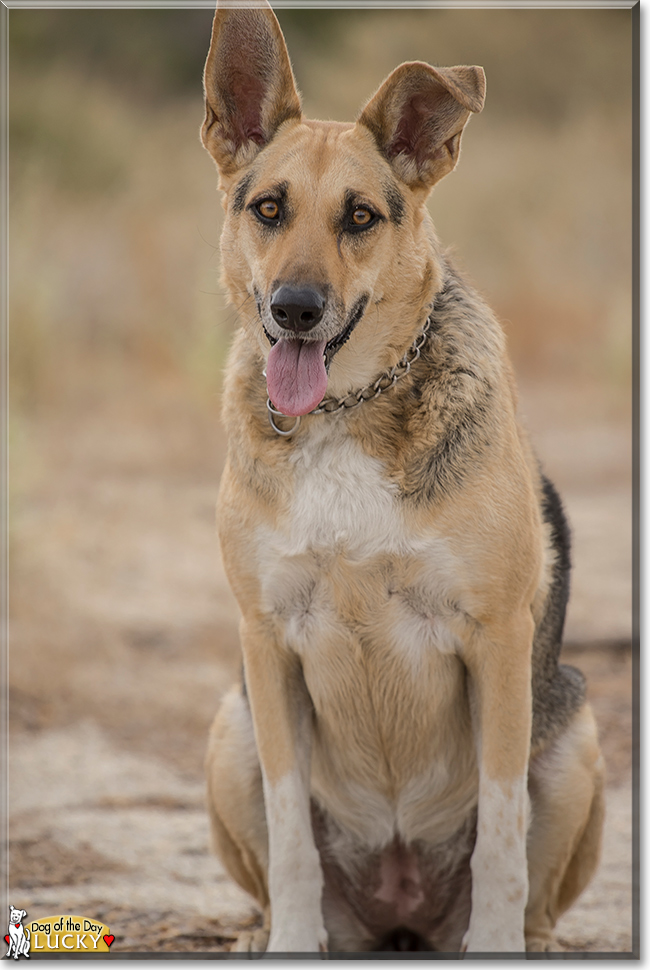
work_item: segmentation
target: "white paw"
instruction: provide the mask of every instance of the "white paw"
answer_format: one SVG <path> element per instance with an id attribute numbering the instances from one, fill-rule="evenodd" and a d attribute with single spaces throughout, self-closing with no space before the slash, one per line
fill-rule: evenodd
<path id="1" fill-rule="evenodd" d="M 301 925 L 293 925 L 289 927 L 280 927 L 272 931 L 266 953 L 327 953 L 327 934 L 323 926 L 311 928 Z"/>
<path id="2" fill-rule="evenodd" d="M 245 930 L 240 933 L 234 945 L 231 949 L 231 952 L 246 952 L 261 953 L 266 951 L 269 937 L 268 930 L 263 927 L 253 930 Z"/>

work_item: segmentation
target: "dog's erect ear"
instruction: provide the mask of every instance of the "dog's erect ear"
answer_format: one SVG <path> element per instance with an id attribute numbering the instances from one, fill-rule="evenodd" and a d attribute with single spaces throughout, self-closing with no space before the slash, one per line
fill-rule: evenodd
<path id="1" fill-rule="evenodd" d="M 201 131 L 202 141 L 223 174 L 230 174 L 249 162 L 270 141 L 281 124 L 289 119 L 301 117 L 301 108 L 284 39 L 278 22 L 270 7 L 259 8 L 227 6 L 218 3 L 213 23 L 211 44 L 204 72 L 206 115 Z"/>
<path id="2" fill-rule="evenodd" d="M 423 62 L 404 63 L 393 71 L 365 107 L 358 120 L 371 131 L 380 150 L 390 162 L 401 179 L 413 187 L 431 187 L 455 167 L 459 154 L 461 133 L 471 113 L 482 111 L 485 95 L 485 76 L 482 67 L 461 66 L 446 68 L 435 68 Z"/>

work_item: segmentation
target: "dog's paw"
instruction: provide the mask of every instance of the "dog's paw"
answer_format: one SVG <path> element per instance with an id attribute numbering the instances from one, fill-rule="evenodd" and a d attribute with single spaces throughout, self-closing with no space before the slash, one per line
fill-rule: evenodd
<path id="1" fill-rule="evenodd" d="M 530 936 L 532 937 L 526 937 L 526 952 L 561 952 L 562 948 L 558 946 L 555 940 L 552 936 L 536 937 Z"/>
<path id="2" fill-rule="evenodd" d="M 291 928 L 271 934 L 267 950 L 270 953 L 319 953 L 326 954 L 328 950 L 328 943 L 327 934 L 323 926 L 311 931 L 303 926 L 292 926 Z"/>
<path id="3" fill-rule="evenodd" d="M 269 939 L 269 930 L 263 927 L 252 930 L 245 930 L 240 933 L 230 952 L 257 953 L 266 952 Z"/>

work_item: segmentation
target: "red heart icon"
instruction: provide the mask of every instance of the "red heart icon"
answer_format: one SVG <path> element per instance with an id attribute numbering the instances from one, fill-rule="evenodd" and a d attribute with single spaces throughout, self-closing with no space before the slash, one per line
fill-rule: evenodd
<path id="1" fill-rule="evenodd" d="M 115 938 L 114 935 L 110 934 L 112 935 L 104 935 L 103 938 L 106 944 L 109 947 L 109 949 Z"/>
<path id="2" fill-rule="evenodd" d="M 4 939 L 8 945 L 10 942 L 10 937 L 9 935 L 5 935 Z"/>

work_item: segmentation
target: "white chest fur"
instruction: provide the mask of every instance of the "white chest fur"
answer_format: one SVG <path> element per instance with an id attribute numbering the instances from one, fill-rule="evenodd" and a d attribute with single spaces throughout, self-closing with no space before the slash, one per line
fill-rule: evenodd
<path id="1" fill-rule="evenodd" d="M 426 535 L 414 533 L 395 484 L 388 479 L 382 461 L 365 453 L 359 443 L 327 420 L 312 429 L 304 444 L 295 450 L 293 464 L 293 492 L 291 502 L 276 531 L 260 530 L 258 549 L 263 608 L 284 623 L 285 642 L 299 652 L 314 646 L 336 628 L 345 627 L 347 632 L 370 613 L 384 615 L 383 637 L 414 660 L 431 645 L 448 652 L 456 646 L 447 621 L 455 615 L 454 591 L 457 566 L 445 539 L 430 529 Z M 349 601 L 357 590 L 358 616 L 350 617 Z"/>
<path id="2" fill-rule="evenodd" d="M 310 438 L 294 453 L 294 493 L 289 516 L 290 543 L 294 554 L 311 550 L 340 550 L 351 556 L 365 557 L 380 552 L 404 553 L 406 537 L 398 502 L 397 487 L 387 479 L 382 462 L 366 454 L 355 440 L 343 432 L 341 426 L 328 429 L 324 422 L 311 429 Z"/>

